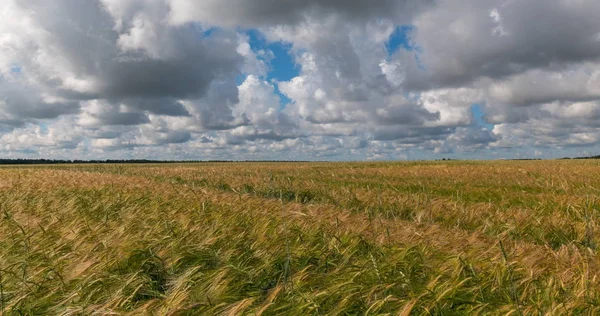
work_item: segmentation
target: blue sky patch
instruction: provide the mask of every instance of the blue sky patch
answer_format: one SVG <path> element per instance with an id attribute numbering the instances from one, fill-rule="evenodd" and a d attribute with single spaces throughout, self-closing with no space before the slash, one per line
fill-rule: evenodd
<path id="1" fill-rule="evenodd" d="M 422 52 L 421 48 L 413 42 L 411 38 L 411 34 L 416 28 L 412 25 L 400 25 L 402 26 L 397 26 L 393 33 L 390 36 L 388 40 L 385 44 L 388 52 L 388 57 L 390 57 L 397 52 L 402 49 L 409 51 L 414 53 L 414 57 L 418 68 L 425 71 L 426 69 L 425 65 L 422 62 L 419 57 L 419 53 Z"/>
<path id="2" fill-rule="evenodd" d="M 206 38 L 211 36 L 217 29 L 216 27 L 210 27 L 212 28 L 205 29 L 203 32 L 203 37 L 205 37 Z"/>
<path id="3" fill-rule="evenodd" d="M 252 50 L 256 52 L 260 50 L 269 50 L 273 52 L 274 57 L 270 62 L 270 67 L 267 76 L 267 80 L 287 81 L 299 75 L 299 68 L 295 63 L 291 51 L 292 46 L 290 43 L 278 42 L 274 42 L 268 43 L 263 35 L 257 30 L 249 30 L 245 32 L 249 38 L 249 43 Z"/>
<path id="4" fill-rule="evenodd" d="M 291 48 L 291 44 L 280 42 L 276 42 L 268 45 L 267 48 L 271 50 L 274 54 L 274 58 L 271 61 L 271 71 L 269 72 L 268 79 L 274 79 L 278 81 L 288 81 L 295 77 L 299 76 L 299 66 L 295 64 L 294 60 L 290 53 Z"/>
<path id="5" fill-rule="evenodd" d="M 236 85 L 238 86 L 242 84 L 246 79 L 249 76 L 245 74 L 237 74 L 235 77 Z"/>
<path id="6" fill-rule="evenodd" d="M 471 107 L 471 111 L 475 125 L 478 126 L 485 128 L 491 131 L 494 127 L 495 125 L 488 122 L 484 119 L 485 114 L 481 105 L 479 104 L 473 104 Z"/>
<path id="7" fill-rule="evenodd" d="M 411 43 L 410 34 L 414 29 L 414 26 L 410 25 L 400 25 L 402 26 L 397 26 L 393 33 L 391 34 L 386 46 L 389 56 L 401 49 L 404 49 L 408 51 L 411 51 L 415 49 L 415 46 Z"/>
<path id="8" fill-rule="evenodd" d="M 276 81 L 288 81 L 295 77 L 299 76 L 300 72 L 299 66 L 295 63 L 291 52 L 292 46 L 290 43 L 280 42 L 273 42 L 269 43 L 265 38 L 258 30 L 253 29 L 245 32 L 249 39 L 249 44 L 252 50 L 256 52 L 262 50 L 270 50 L 273 54 L 273 59 L 269 61 L 270 66 L 267 75 L 266 80 L 271 82 Z M 284 109 L 287 104 L 291 103 L 291 100 L 279 90 L 277 84 L 274 84 L 276 92 L 280 98 L 280 110 Z"/>

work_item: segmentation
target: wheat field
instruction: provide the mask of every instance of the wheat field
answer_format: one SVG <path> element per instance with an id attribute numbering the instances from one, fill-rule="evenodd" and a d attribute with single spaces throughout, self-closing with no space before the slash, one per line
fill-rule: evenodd
<path id="1" fill-rule="evenodd" d="M 329 163 L 210 163 L 119 165 L 10 166 L 0 168 L 0 310 L 2 315 L 463 315 L 600 315 L 600 262 L 597 252 L 600 199 L 600 163 L 595 161 L 563 160 L 553 161 Z"/>

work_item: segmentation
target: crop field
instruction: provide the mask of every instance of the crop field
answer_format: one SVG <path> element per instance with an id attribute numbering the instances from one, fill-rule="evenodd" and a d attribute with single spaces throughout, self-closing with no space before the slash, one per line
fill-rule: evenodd
<path id="1" fill-rule="evenodd" d="M 484 314 L 501 315 L 600 315 L 600 262 L 597 251 L 600 240 L 600 163 L 596 161 L 565 160 L 553 161 L 333 163 L 203 163 L 191 164 L 1 166 L 0 172 L 0 315 L 446 315 Z"/>

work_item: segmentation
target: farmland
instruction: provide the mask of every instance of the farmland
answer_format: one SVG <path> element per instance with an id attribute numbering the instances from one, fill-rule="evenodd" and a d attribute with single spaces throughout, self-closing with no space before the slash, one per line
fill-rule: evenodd
<path id="1" fill-rule="evenodd" d="M 506 314 L 521 315 L 600 314 L 600 261 L 598 255 L 600 212 L 600 162 L 578 161 L 418 162 L 352 163 L 227 163 L 110 165 L 12 166 L 0 167 L 0 307 L 2 315 L 88 315 L 92 314 L 209 315 L 350 315 L 427 315 Z"/>

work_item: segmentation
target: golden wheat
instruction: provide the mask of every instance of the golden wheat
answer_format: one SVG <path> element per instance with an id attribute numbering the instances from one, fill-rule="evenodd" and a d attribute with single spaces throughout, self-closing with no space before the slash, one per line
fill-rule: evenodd
<path id="1" fill-rule="evenodd" d="M 375 315 L 524 314 L 595 314 L 600 311 L 599 282 L 600 267 L 597 253 L 600 164 L 594 161 L 522 161 L 512 162 L 309 163 L 220 163 L 156 165 L 91 165 L 16 167 L 0 167 L 0 310 L 3 315 L 103 315 L 107 314 L 194 315 L 362 314 Z"/>

